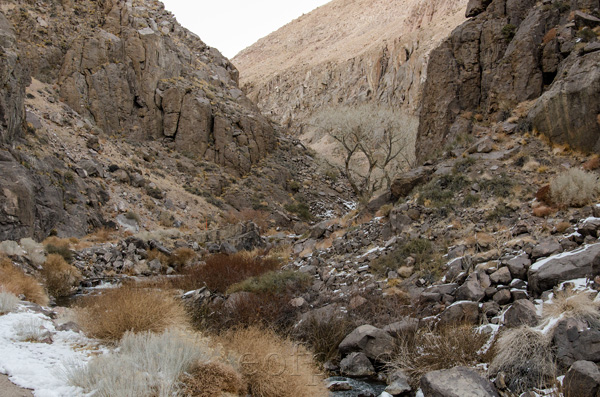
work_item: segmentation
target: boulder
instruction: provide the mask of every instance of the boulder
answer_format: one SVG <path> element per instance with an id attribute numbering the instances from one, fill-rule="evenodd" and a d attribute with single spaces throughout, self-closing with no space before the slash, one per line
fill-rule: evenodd
<path id="1" fill-rule="evenodd" d="M 562 249 L 561 245 L 554 239 L 547 239 L 536 245 L 533 249 L 531 253 L 531 259 L 535 260 L 542 257 L 546 257 L 552 255 L 561 251 Z"/>
<path id="2" fill-rule="evenodd" d="M 517 278 L 522 279 L 527 275 L 527 270 L 531 265 L 531 261 L 526 253 L 523 253 L 519 255 L 506 261 L 506 264 L 510 272 L 513 276 Z"/>
<path id="3" fill-rule="evenodd" d="M 478 302 L 482 300 L 485 296 L 485 290 L 477 279 L 471 276 L 462 286 L 457 289 L 456 294 L 456 300 L 464 300 Z"/>
<path id="4" fill-rule="evenodd" d="M 504 316 L 504 324 L 508 327 L 518 327 L 522 325 L 535 326 L 539 323 L 540 319 L 538 315 L 535 306 L 529 300 L 521 299 L 514 302 L 512 306 L 507 310 Z"/>
<path id="5" fill-rule="evenodd" d="M 456 367 L 451 369 L 429 372 L 422 377 L 420 383 L 424 397 L 499 397 L 493 385 L 488 380 L 483 378 L 474 370 L 464 367 Z"/>
<path id="6" fill-rule="evenodd" d="M 395 322 L 384 327 L 383 330 L 395 338 L 399 338 L 405 335 L 410 335 L 408 334 L 413 333 L 417 330 L 419 322 L 418 319 L 413 318 L 409 317 L 404 317 L 401 321 Z"/>
<path id="7" fill-rule="evenodd" d="M 506 289 L 502 289 L 494 294 L 492 298 L 494 302 L 498 303 L 499 305 L 503 305 L 507 304 L 511 301 L 512 297 L 510 290 Z"/>
<path id="8" fill-rule="evenodd" d="M 573 279 L 580 278 L 597 274 L 600 270 L 600 243 L 585 246 L 573 251 L 563 253 L 543 259 L 539 260 L 529 268 L 528 275 L 529 287 L 534 295 L 538 296 L 544 291 L 551 289 L 561 282 Z"/>
<path id="9" fill-rule="evenodd" d="M 556 356 L 559 364 L 567 368 L 577 361 L 584 360 L 600 363 L 600 328 L 598 322 L 588 322 L 580 319 L 568 318 L 560 321 L 554 330 L 552 339 L 556 350 Z"/>
<path id="10" fill-rule="evenodd" d="M 421 166 L 405 173 L 396 178 L 392 183 L 390 189 L 391 194 L 394 199 L 404 197 L 411 193 L 415 187 L 426 182 L 434 170 L 432 167 L 425 166 Z"/>
<path id="11" fill-rule="evenodd" d="M 354 352 L 362 352 L 370 359 L 379 361 L 391 354 L 395 346 L 394 338 L 385 331 L 370 325 L 363 325 L 358 327 L 347 336 L 339 345 L 339 350 L 342 355 Z"/>
<path id="12" fill-rule="evenodd" d="M 491 282 L 497 285 L 500 284 L 504 285 L 508 285 L 512 280 L 512 276 L 508 267 L 502 267 L 490 275 L 490 278 Z"/>
<path id="13" fill-rule="evenodd" d="M 600 393 L 600 371 L 595 363 L 583 360 L 574 362 L 567 372 L 563 382 L 563 388 L 566 396 L 589 397 L 597 397 Z"/>
<path id="14" fill-rule="evenodd" d="M 356 377 L 364 377 L 371 376 L 375 374 L 375 370 L 373 365 L 365 354 L 361 352 L 353 352 L 344 358 L 340 363 L 340 367 L 342 375 Z"/>
<path id="15" fill-rule="evenodd" d="M 401 370 L 396 370 L 387 376 L 388 385 L 384 391 L 388 393 L 393 396 L 397 396 L 402 395 L 411 391 L 412 389 L 409 383 L 409 377 Z"/>
<path id="16" fill-rule="evenodd" d="M 441 313 L 440 318 L 440 325 L 453 325 L 466 323 L 475 325 L 479 323 L 479 306 L 477 302 L 461 301 L 452 304 Z"/>

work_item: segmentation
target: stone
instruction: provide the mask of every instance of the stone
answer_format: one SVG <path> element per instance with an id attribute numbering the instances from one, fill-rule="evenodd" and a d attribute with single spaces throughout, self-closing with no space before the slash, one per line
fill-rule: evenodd
<path id="1" fill-rule="evenodd" d="M 439 324 L 442 325 L 471 324 L 475 325 L 479 323 L 479 305 L 475 302 L 470 302 L 463 301 L 454 303 L 444 310 L 440 316 L 440 320 Z"/>
<path id="2" fill-rule="evenodd" d="M 510 272 L 514 277 L 522 279 L 527 275 L 527 270 L 531 265 L 531 261 L 526 253 L 519 254 L 520 255 L 510 259 L 506 262 L 506 264 Z"/>
<path id="3" fill-rule="evenodd" d="M 529 288 L 535 296 L 538 296 L 544 291 L 551 289 L 561 282 L 573 279 L 585 277 L 589 275 L 596 274 L 600 271 L 600 243 L 589 245 L 573 251 L 560 254 L 539 260 L 530 267 L 528 273 Z"/>
<path id="4" fill-rule="evenodd" d="M 402 174 L 393 181 L 390 190 L 392 197 L 396 199 L 407 196 L 417 186 L 426 182 L 435 169 L 427 166 L 423 166 L 414 169 Z"/>
<path id="5" fill-rule="evenodd" d="M 577 29 L 581 29 L 584 27 L 594 28 L 595 27 L 600 26 L 600 19 L 598 18 L 578 10 L 573 13 L 576 26 Z"/>
<path id="6" fill-rule="evenodd" d="M 409 378 L 406 373 L 401 370 L 396 370 L 387 376 L 388 385 L 384 391 L 388 393 L 393 396 L 398 396 L 411 391 L 412 389 L 409 383 Z"/>
<path id="7" fill-rule="evenodd" d="M 506 289 L 502 289 L 494 294 L 492 298 L 494 302 L 498 303 L 499 305 L 503 305 L 507 304 L 511 301 L 512 297 L 510 290 Z"/>
<path id="8" fill-rule="evenodd" d="M 493 301 L 489 302 L 487 302 L 483 303 L 481 310 L 483 314 L 487 316 L 488 317 L 493 317 L 497 315 L 500 311 L 501 309 L 498 303 Z"/>
<path id="9" fill-rule="evenodd" d="M 573 363 L 567 372 L 562 383 L 565 396 L 592 397 L 597 397 L 600 393 L 600 371 L 595 363 L 588 361 L 581 360 Z"/>
<path id="10" fill-rule="evenodd" d="M 533 249 L 531 253 L 531 259 L 534 260 L 552 255 L 561 251 L 562 249 L 561 245 L 554 239 L 547 239 L 536 245 Z"/>
<path id="11" fill-rule="evenodd" d="M 356 377 L 364 377 L 371 376 L 375 374 L 375 370 L 373 365 L 365 354 L 361 352 L 354 352 L 346 356 L 340 363 L 340 368 L 342 375 Z"/>
<path id="12" fill-rule="evenodd" d="M 557 360 L 560 365 L 567 368 L 577 361 L 584 360 L 600 363 L 600 328 L 598 322 L 589 322 L 581 319 L 567 318 L 560 321 L 555 328 L 552 338 L 556 353 Z"/>
<path id="13" fill-rule="evenodd" d="M 600 218 L 589 218 L 585 220 L 578 226 L 577 231 L 579 233 L 584 237 L 589 236 L 598 237 L 598 230 L 600 230 Z"/>
<path id="14" fill-rule="evenodd" d="M 426 374 L 421 378 L 420 383 L 424 397 L 499 397 L 493 385 L 488 380 L 481 377 L 475 370 L 464 367 L 456 367 L 451 369 L 430 372 Z"/>
<path id="15" fill-rule="evenodd" d="M 457 289 L 456 294 L 456 298 L 461 301 L 464 300 L 478 302 L 482 300 L 485 296 L 485 290 L 481 285 L 479 281 L 474 278 L 469 278 L 462 286 Z"/>
<path id="16" fill-rule="evenodd" d="M 522 325 L 535 326 L 539 323 L 540 319 L 537 313 L 536 307 L 529 300 L 521 299 L 514 302 L 510 308 L 506 312 L 504 316 L 504 323 L 506 327 L 515 328 Z"/>
<path id="17" fill-rule="evenodd" d="M 385 327 L 382 329 L 395 338 L 400 338 L 406 335 L 409 335 L 417 330 L 419 322 L 418 319 L 413 318 L 409 317 L 405 317 L 400 321 L 395 322 L 385 326 Z"/>
<path id="18" fill-rule="evenodd" d="M 363 325 L 358 327 L 347 336 L 339 345 L 339 350 L 342 355 L 352 352 L 362 352 L 370 359 L 380 361 L 391 354 L 395 346 L 394 339 L 384 330 L 368 325 Z"/>
<path id="19" fill-rule="evenodd" d="M 490 278 L 491 282 L 497 285 L 499 284 L 506 285 L 510 284 L 511 280 L 512 280 L 512 276 L 508 267 L 502 267 L 490 275 Z"/>

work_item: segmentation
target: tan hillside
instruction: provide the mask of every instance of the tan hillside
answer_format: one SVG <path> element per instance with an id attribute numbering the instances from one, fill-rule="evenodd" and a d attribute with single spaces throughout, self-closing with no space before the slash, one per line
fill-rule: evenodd
<path id="1" fill-rule="evenodd" d="M 463 22 L 467 0 L 440 1 L 410 0 L 335 0 L 288 24 L 240 53 L 232 61 L 240 71 L 240 82 L 249 97 L 257 102 L 260 108 L 275 119 L 293 127 L 298 127 L 314 109 L 330 103 L 349 103 L 375 99 L 409 109 L 412 114 L 417 110 L 428 54 L 457 26 Z"/>

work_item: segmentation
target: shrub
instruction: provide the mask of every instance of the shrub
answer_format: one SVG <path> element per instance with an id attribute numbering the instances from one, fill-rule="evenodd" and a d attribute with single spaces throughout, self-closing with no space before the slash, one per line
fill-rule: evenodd
<path id="1" fill-rule="evenodd" d="M 600 319 L 600 313 L 598 310 L 600 307 L 600 302 L 595 300 L 595 294 L 587 291 L 574 291 L 570 289 L 555 291 L 552 301 L 543 305 L 543 316 L 549 318 L 556 318 L 562 315 L 595 322 L 598 323 Z"/>
<path id="2" fill-rule="evenodd" d="M 74 366 L 67 369 L 66 374 L 68 380 L 72 385 L 83 388 L 88 393 L 94 391 L 94 396 L 108 397 L 117 396 L 170 396 L 179 391 L 179 378 L 197 363 L 211 360 L 216 354 L 210 347 L 207 340 L 188 334 L 183 334 L 172 330 L 168 330 L 160 334 L 145 332 L 138 334 L 127 333 L 121 342 L 119 350 L 95 358 L 86 365 Z"/>
<path id="3" fill-rule="evenodd" d="M 18 297 L 12 293 L 5 291 L 3 287 L 0 287 L 0 315 L 8 313 L 14 310 L 18 305 L 20 301 Z"/>
<path id="4" fill-rule="evenodd" d="M 36 317 L 29 317 L 31 318 L 26 318 L 17 323 L 12 327 L 19 341 L 30 342 L 40 342 L 48 338 L 49 334 L 48 330 L 44 326 L 44 322 L 40 318 Z"/>
<path id="5" fill-rule="evenodd" d="M 4 241 L 0 242 L 0 253 L 2 253 L 9 256 L 18 256 L 23 254 L 24 252 L 22 248 L 17 242 L 9 240 Z"/>
<path id="6" fill-rule="evenodd" d="M 46 258 L 43 244 L 37 243 L 33 239 L 29 238 L 25 238 L 20 240 L 20 244 L 22 248 L 26 251 L 28 256 L 35 265 L 41 266 L 45 262 Z"/>
<path id="7" fill-rule="evenodd" d="M 142 332 L 161 332 L 168 328 L 175 327 L 184 327 L 187 322 L 185 312 L 181 304 L 169 293 L 156 290 L 149 290 L 127 285 L 116 289 L 103 291 L 100 295 L 85 297 L 76 311 L 78 322 L 88 335 L 110 342 L 117 342 L 128 330 L 135 333 Z"/>
<path id="8" fill-rule="evenodd" d="M 134 222 L 140 223 L 141 220 L 138 214 L 132 211 L 127 211 L 129 212 L 125 213 L 125 218 L 131 220 L 136 221 Z"/>
<path id="9" fill-rule="evenodd" d="M 340 356 L 338 348 L 340 343 L 356 328 L 356 323 L 345 317 L 332 317 L 324 321 L 311 315 L 309 318 L 303 321 L 294 329 L 293 334 L 294 338 L 304 343 L 314 352 L 316 360 L 322 363 L 329 361 L 335 362 L 340 360 Z"/>
<path id="10" fill-rule="evenodd" d="M 466 187 L 469 181 L 464 175 L 458 174 L 450 174 L 446 175 L 443 175 L 431 181 L 422 187 L 419 192 L 418 202 L 421 206 L 426 204 L 437 208 L 451 206 L 453 199 L 459 191 Z"/>
<path id="11" fill-rule="evenodd" d="M 47 254 L 57 254 L 62 256 L 66 261 L 70 263 L 73 258 L 73 254 L 70 248 L 71 242 L 66 239 L 62 239 L 55 236 L 52 236 L 43 241 L 46 249 Z"/>
<path id="12" fill-rule="evenodd" d="M 286 395 L 301 397 L 324 396 L 329 395 L 318 373 L 311 354 L 302 347 L 286 339 L 281 338 L 271 331 L 261 328 L 252 327 L 233 331 L 225 335 L 224 342 L 226 348 L 238 354 L 243 359 L 240 363 L 240 370 L 244 379 L 249 384 L 249 394 L 258 397 L 278 397 Z"/>
<path id="13" fill-rule="evenodd" d="M 4 288 L 5 291 L 12 293 L 17 296 L 23 295 L 25 299 L 31 302 L 46 306 L 49 300 L 47 295 L 42 286 L 32 277 L 27 275 L 20 269 L 14 266 L 9 259 L 0 257 L 0 283 Z"/>
<path id="14" fill-rule="evenodd" d="M 572 168 L 555 177 L 550 184 L 550 193 L 553 203 L 562 206 L 567 207 L 571 206 L 576 207 L 580 207 L 590 203 L 597 198 L 600 188 L 597 175 L 591 172 L 587 172 L 576 168 Z"/>
<path id="15" fill-rule="evenodd" d="M 182 390 L 185 396 L 206 397 L 220 396 L 224 393 L 230 393 L 234 395 L 245 395 L 247 386 L 242 377 L 232 366 L 217 362 L 207 362 L 209 363 L 198 362 L 179 379 L 183 383 Z"/>
<path id="16" fill-rule="evenodd" d="M 70 295 L 74 292 L 82 280 L 83 278 L 79 270 L 65 261 L 63 257 L 57 254 L 49 254 L 43 266 L 41 274 L 44 279 L 46 287 L 49 293 L 55 297 L 62 297 Z"/>
<path id="17" fill-rule="evenodd" d="M 399 369 L 403 370 L 410 378 L 410 383 L 416 388 L 422 376 L 428 372 L 462 366 L 473 366 L 485 360 L 483 348 L 489 338 L 486 334 L 479 332 L 468 324 L 458 326 L 449 326 L 433 331 L 422 328 L 411 334 L 404 335 L 399 342 L 397 350 L 387 365 L 388 370 L 393 371 Z"/>
<path id="18" fill-rule="evenodd" d="M 256 277 L 249 278 L 228 288 L 227 293 L 237 292 L 241 291 L 257 293 L 281 293 L 290 290 L 297 291 L 306 288 L 311 284 L 312 278 L 308 274 L 290 270 L 278 272 L 272 271 Z"/>
<path id="19" fill-rule="evenodd" d="M 495 376 L 501 372 L 506 375 L 507 385 L 512 391 L 518 394 L 530 390 L 535 387 L 542 387 L 549 381 L 554 380 L 556 369 L 553 357 L 550 338 L 538 331 L 526 326 L 506 331 L 497 342 L 497 354 L 492 361 L 489 368 L 490 375 Z"/>
<path id="20" fill-rule="evenodd" d="M 292 203 L 284 205 L 285 210 L 295 214 L 303 220 L 308 221 L 312 220 L 313 216 L 308 205 L 302 202 L 297 203 Z"/>
<path id="21" fill-rule="evenodd" d="M 190 263 L 192 259 L 196 258 L 196 254 L 194 250 L 190 248 L 185 247 L 181 247 L 174 250 L 172 254 L 168 259 L 167 262 L 170 266 L 179 267 L 184 266 Z"/>
<path id="22" fill-rule="evenodd" d="M 509 42 L 514 38 L 517 29 L 515 25 L 511 24 L 508 24 L 503 27 L 501 32 L 506 41 Z"/>
<path id="23" fill-rule="evenodd" d="M 212 255 L 206 259 L 206 264 L 195 266 L 187 270 L 182 277 L 174 282 L 174 286 L 178 288 L 189 290 L 200 288 L 205 285 L 210 291 L 214 292 L 225 293 L 230 286 L 251 277 L 256 276 L 274 270 L 279 267 L 279 262 L 273 259 L 262 258 L 258 257 L 249 257 L 241 253 L 238 253 L 233 255 L 219 254 Z"/>
<path id="24" fill-rule="evenodd" d="M 377 274 L 381 276 L 385 276 L 389 270 L 395 270 L 400 266 L 404 265 L 405 261 L 409 256 L 415 258 L 415 267 L 420 270 L 434 270 L 430 263 L 434 256 L 434 251 L 433 246 L 429 240 L 417 238 L 400 245 L 400 246 L 390 253 L 376 259 L 370 263 L 371 269 Z"/>
<path id="25" fill-rule="evenodd" d="M 481 190 L 490 193 L 497 197 L 501 197 L 506 198 L 510 196 L 511 190 L 514 185 L 514 181 L 507 174 L 503 173 L 501 175 L 495 178 L 488 180 L 484 180 L 479 182 Z"/>

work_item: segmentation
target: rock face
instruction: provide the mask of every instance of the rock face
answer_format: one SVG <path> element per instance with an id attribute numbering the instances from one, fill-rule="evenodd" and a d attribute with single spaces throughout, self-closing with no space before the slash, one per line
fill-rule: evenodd
<path id="1" fill-rule="evenodd" d="M 569 396 L 594 397 L 600 393 L 600 371 L 595 363 L 588 361 L 576 361 L 568 371 L 563 382 L 563 386 L 565 389 L 565 394 Z"/>
<path id="2" fill-rule="evenodd" d="M 580 278 L 596 274 L 600 268 L 600 244 L 592 244 L 570 252 L 556 255 L 538 261 L 529 268 L 528 274 L 529 286 L 534 294 L 538 294 L 555 286 L 561 282 L 576 278 Z"/>
<path id="3" fill-rule="evenodd" d="M 24 106 L 25 88 L 29 81 L 29 77 L 24 68 L 19 58 L 19 53 L 15 36 L 11 25 L 2 12 L 0 12 L 0 144 L 5 144 L 10 142 L 21 133 L 25 112 Z"/>
<path id="4" fill-rule="evenodd" d="M 456 367 L 451 369 L 445 370 L 435 371 L 428 373 L 421 378 L 421 387 L 425 397 L 490 397 L 498 395 L 491 383 L 482 377 L 473 370 L 463 367 Z"/>
<path id="5" fill-rule="evenodd" d="M 600 362 L 600 329 L 597 324 L 572 318 L 563 319 L 556 327 L 553 336 L 553 340 L 556 350 L 556 354 L 558 361 L 563 367 L 567 368 L 575 362 L 581 360 L 591 361 L 596 363 Z"/>
<path id="6" fill-rule="evenodd" d="M 19 27 L 17 38 L 31 54 L 29 62 L 34 77 L 43 81 L 57 83 L 60 90 L 60 99 L 80 114 L 93 121 L 108 135 L 118 135 L 133 141 L 161 139 L 181 153 L 225 166 L 239 174 L 247 173 L 249 169 L 275 147 L 276 138 L 273 126 L 243 94 L 238 87 L 238 73 L 234 66 L 216 50 L 205 45 L 199 38 L 180 26 L 160 2 L 153 0 L 132 2 L 119 0 L 109 0 L 102 2 L 83 1 L 75 5 L 69 2 L 44 5 L 48 20 L 42 34 L 35 16 L 40 10 L 26 10 L 22 13 L 13 12 L 10 16 L 14 25 Z"/>
<path id="7" fill-rule="evenodd" d="M 598 1 L 570 3 L 571 8 L 551 6 L 534 1 L 495 0 L 490 1 L 470 1 L 467 12 L 472 18 L 453 31 L 450 37 L 431 53 L 424 90 L 416 147 L 417 161 L 423 160 L 461 134 L 470 132 L 464 126 L 466 119 L 460 116 L 466 112 L 480 112 L 496 120 L 506 117 L 505 111 L 524 101 L 537 100 L 529 116 L 535 128 L 557 142 L 566 142 L 582 150 L 599 150 L 597 143 L 600 126 L 596 119 L 598 113 L 599 77 L 598 54 L 579 52 L 581 39 L 577 37 L 577 26 L 568 19 L 577 17 L 573 10 L 598 8 Z M 546 89 L 548 93 L 540 97 Z"/>
<path id="8" fill-rule="evenodd" d="M 375 102 L 398 109 L 403 109 L 411 121 L 402 127 L 413 137 L 416 132 L 416 116 L 420 103 L 422 85 L 425 80 L 425 66 L 430 52 L 463 20 L 467 0 L 374 0 L 355 1 L 335 0 L 286 25 L 238 54 L 232 61 L 240 70 L 240 80 L 244 90 L 259 106 L 263 112 L 288 127 L 307 141 L 314 139 L 304 126 L 315 111 L 334 104 L 355 104 L 359 102 Z M 315 150 L 324 150 L 314 143 Z"/>

